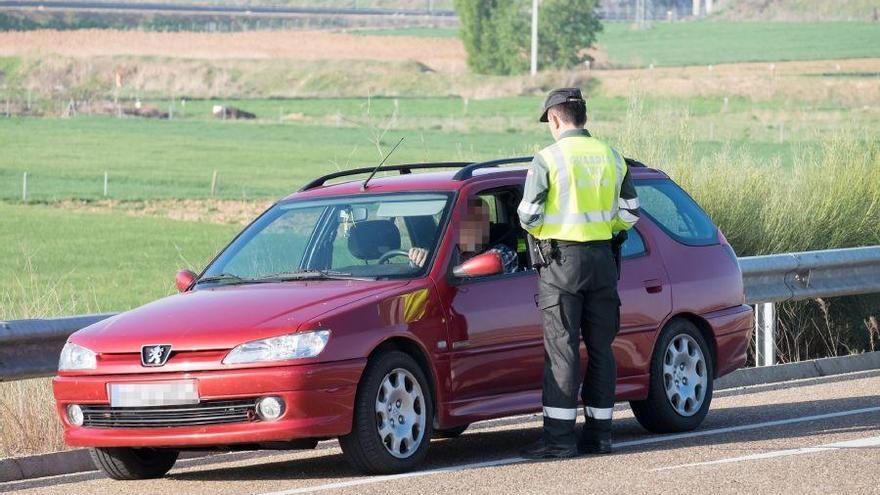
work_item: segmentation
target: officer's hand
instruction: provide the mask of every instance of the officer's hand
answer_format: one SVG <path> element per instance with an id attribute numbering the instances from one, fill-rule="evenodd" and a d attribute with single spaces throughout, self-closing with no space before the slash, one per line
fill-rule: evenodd
<path id="1" fill-rule="evenodd" d="M 428 254 L 428 250 L 422 248 L 414 247 L 409 250 L 409 258 L 413 265 L 419 267 L 423 267 L 427 259 Z"/>

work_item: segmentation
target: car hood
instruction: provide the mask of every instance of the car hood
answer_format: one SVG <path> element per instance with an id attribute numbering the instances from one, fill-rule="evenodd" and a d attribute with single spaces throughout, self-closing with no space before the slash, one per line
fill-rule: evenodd
<path id="1" fill-rule="evenodd" d="M 151 344 L 170 344 L 176 350 L 206 350 L 229 349 L 244 342 L 294 332 L 304 323 L 324 313 L 359 300 L 407 285 L 407 281 L 322 280 L 305 282 L 291 282 L 229 286 L 192 291 L 167 297 L 92 325 L 73 334 L 69 340 L 99 353 L 121 353 L 140 352 L 141 346 Z"/>

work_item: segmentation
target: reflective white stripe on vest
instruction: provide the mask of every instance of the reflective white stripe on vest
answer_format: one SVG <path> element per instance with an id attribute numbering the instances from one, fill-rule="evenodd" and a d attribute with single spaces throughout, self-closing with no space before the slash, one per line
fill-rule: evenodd
<path id="1" fill-rule="evenodd" d="M 530 215 L 534 215 L 542 213 L 544 210 L 543 204 L 530 203 L 525 201 L 523 201 L 519 204 L 518 211 Z"/>
<path id="2" fill-rule="evenodd" d="M 576 420 L 577 414 L 577 409 L 575 408 L 567 409 L 569 408 L 563 408 L 549 407 L 545 406 L 543 409 L 543 415 L 550 418 L 554 419 L 565 420 Z"/>
<path id="3" fill-rule="evenodd" d="M 561 148 L 558 144 L 551 146 L 550 151 L 556 163 L 557 179 L 555 186 L 559 187 L 557 196 L 559 203 L 558 207 L 564 212 L 568 207 L 570 192 L 570 183 L 568 166 Z"/>
<path id="4" fill-rule="evenodd" d="M 584 409 L 586 417 L 602 420 L 608 420 L 612 419 L 613 408 L 597 408 L 586 406 Z"/>
<path id="5" fill-rule="evenodd" d="M 628 199 L 618 198 L 618 204 L 619 208 L 623 209 L 627 209 L 634 210 L 639 208 L 640 204 L 638 198 Z"/>
<path id="6" fill-rule="evenodd" d="M 618 217 L 624 222 L 628 224 L 633 224 L 637 222 L 639 218 L 638 216 L 634 215 L 627 210 L 623 209 L 618 211 Z"/>
<path id="7" fill-rule="evenodd" d="M 544 220 L 545 224 L 566 225 L 594 223 L 607 222 L 613 220 L 615 216 L 615 212 L 611 211 L 598 211 L 594 212 L 546 214 Z"/>

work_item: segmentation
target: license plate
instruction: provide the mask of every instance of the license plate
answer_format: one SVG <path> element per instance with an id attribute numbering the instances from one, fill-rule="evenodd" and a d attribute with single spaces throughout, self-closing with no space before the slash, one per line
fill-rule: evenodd
<path id="1" fill-rule="evenodd" d="M 175 381 L 140 383 L 109 384 L 110 407 L 142 407 L 187 405 L 198 404 L 200 400 L 195 380 L 180 380 Z"/>

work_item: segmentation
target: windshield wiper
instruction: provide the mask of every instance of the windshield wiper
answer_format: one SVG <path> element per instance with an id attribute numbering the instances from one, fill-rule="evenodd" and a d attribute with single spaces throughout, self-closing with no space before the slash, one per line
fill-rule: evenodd
<path id="1" fill-rule="evenodd" d="M 275 280 L 282 281 L 307 280 L 375 280 L 371 278 L 355 277 L 351 273 L 328 270 L 311 269 L 305 270 L 274 273 L 260 278 L 259 280 Z"/>
<path id="2" fill-rule="evenodd" d="M 225 273 L 219 273 L 221 274 L 201 278 L 196 281 L 196 285 L 203 283 L 218 282 L 229 282 L 235 284 L 245 283 L 253 281 L 233 274 Z"/>

